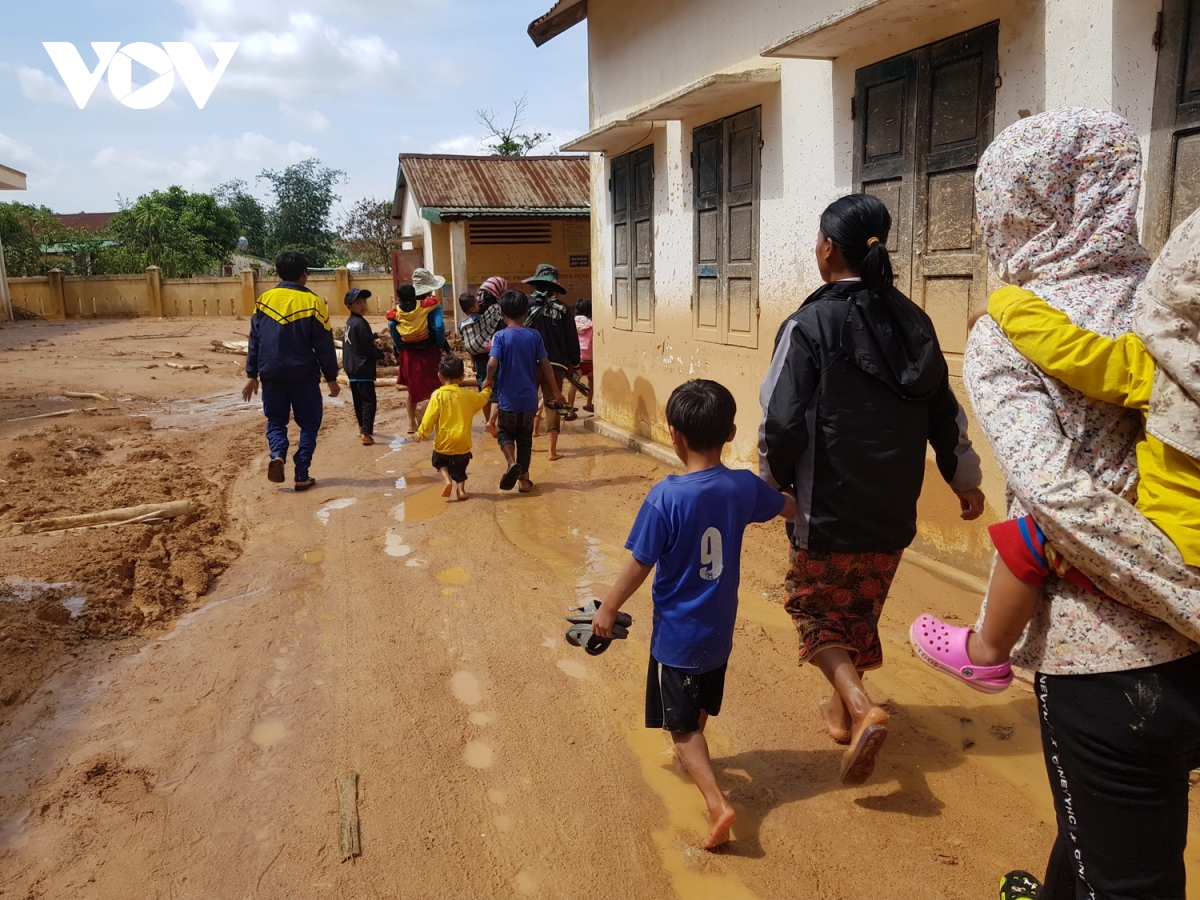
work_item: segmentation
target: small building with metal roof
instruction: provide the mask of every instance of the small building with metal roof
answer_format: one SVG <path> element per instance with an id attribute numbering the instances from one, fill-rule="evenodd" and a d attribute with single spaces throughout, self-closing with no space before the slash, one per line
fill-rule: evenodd
<path id="1" fill-rule="evenodd" d="M 407 282 L 414 267 L 422 266 L 448 279 L 444 292 L 448 314 L 457 294 L 474 291 L 487 277 L 502 276 L 516 287 L 543 262 L 558 267 L 561 282 L 569 291 L 564 299 L 571 305 L 591 292 L 591 173 L 587 156 L 572 155 L 523 157 L 438 155 L 400 153 L 392 216 L 401 221 L 405 248 L 393 253 L 393 274 L 397 285 Z"/>

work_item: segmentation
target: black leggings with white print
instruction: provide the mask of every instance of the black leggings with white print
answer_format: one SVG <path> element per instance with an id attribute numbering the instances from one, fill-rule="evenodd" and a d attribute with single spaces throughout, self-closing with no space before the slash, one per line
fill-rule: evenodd
<path id="1" fill-rule="evenodd" d="M 1035 681 L 1044 753 L 1057 815 L 1058 833 L 1038 900 L 1185 900 L 1184 848 L 1187 840 L 1189 771 L 1200 764 L 1200 652 L 1169 663 L 1121 672 L 1073 676 L 1037 675 Z"/>

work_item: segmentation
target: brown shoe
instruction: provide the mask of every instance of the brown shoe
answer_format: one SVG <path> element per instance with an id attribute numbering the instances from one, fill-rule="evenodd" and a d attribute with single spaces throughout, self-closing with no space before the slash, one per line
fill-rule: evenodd
<path id="1" fill-rule="evenodd" d="M 267 475 L 270 482 L 277 483 L 282 483 L 285 479 L 285 461 L 281 458 L 274 458 L 270 460 L 267 471 Z"/>
<path id="2" fill-rule="evenodd" d="M 306 491 L 316 486 L 317 482 L 315 478 L 310 478 L 305 481 L 298 481 L 294 482 L 294 491 L 298 493 Z"/>
<path id="3" fill-rule="evenodd" d="M 363 433 L 361 436 L 361 443 L 365 446 L 370 446 L 374 444 L 374 441 L 371 435 Z"/>

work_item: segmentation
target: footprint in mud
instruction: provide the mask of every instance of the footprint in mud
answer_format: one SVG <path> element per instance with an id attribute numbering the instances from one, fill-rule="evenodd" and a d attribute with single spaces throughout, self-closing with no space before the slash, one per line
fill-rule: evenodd
<path id="1" fill-rule="evenodd" d="M 474 768 L 481 769 L 490 768 L 494 762 L 494 751 L 490 746 L 480 741 L 469 741 L 464 749 L 463 754 L 463 759 L 466 764 Z"/>
<path id="2" fill-rule="evenodd" d="M 500 806 L 504 805 L 507 801 L 507 794 L 501 790 L 489 789 L 487 793 L 487 797 L 490 802 L 495 805 Z"/>
<path id="3" fill-rule="evenodd" d="M 481 700 L 482 692 L 477 677 L 469 672 L 462 671 L 454 673 L 451 679 L 451 692 L 457 700 L 467 705 L 473 705 Z"/>
<path id="4" fill-rule="evenodd" d="M 250 734 L 250 740 L 257 745 L 264 748 L 269 748 L 274 746 L 282 740 L 286 733 L 284 723 L 278 719 L 267 719 L 255 725 Z"/>
<path id="5" fill-rule="evenodd" d="M 569 676 L 582 679 L 588 677 L 588 670 L 581 661 L 573 659 L 559 659 L 556 664 L 559 669 Z"/>
<path id="6" fill-rule="evenodd" d="M 489 724 L 494 720 L 494 716 L 492 714 L 485 712 L 474 712 L 469 716 L 468 720 L 472 725 L 481 726 L 485 726 Z"/>
<path id="7" fill-rule="evenodd" d="M 469 575 L 463 567 L 459 566 L 453 566 L 440 572 L 435 575 L 436 580 L 444 584 L 465 584 L 469 579 Z"/>

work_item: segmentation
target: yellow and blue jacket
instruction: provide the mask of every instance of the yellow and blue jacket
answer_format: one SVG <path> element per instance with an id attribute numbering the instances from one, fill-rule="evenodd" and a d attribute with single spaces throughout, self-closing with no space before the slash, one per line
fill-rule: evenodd
<path id="1" fill-rule="evenodd" d="M 248 377 L 266 380 L 299 382 L 334 381 L 339 370 L 328 312 L 324 299 L 301 285 L 282 281 L 278 286 L 265 292 L 259 297 L 251 323 L 246 369 Z"/>
<path id="2" fill-rule="evenodd" d="M 1050 306 L 1031 291 L 1011 285 L 994 292 L 989 299 L 988 312 L 1015 347 L 1023 356 L 1049 375 L 1089 397 L 1147 413 L 1156 371 L 1156 361 L 1136 334 L 1126 333 L 1114 340 L 1075 326 L 1066 314 Z M 1200 567 L 1200 462 L 1146 432 L 1136 446 L 1139 475 L 1136 507 L 1174 542 L 1187 564 Z"/>

